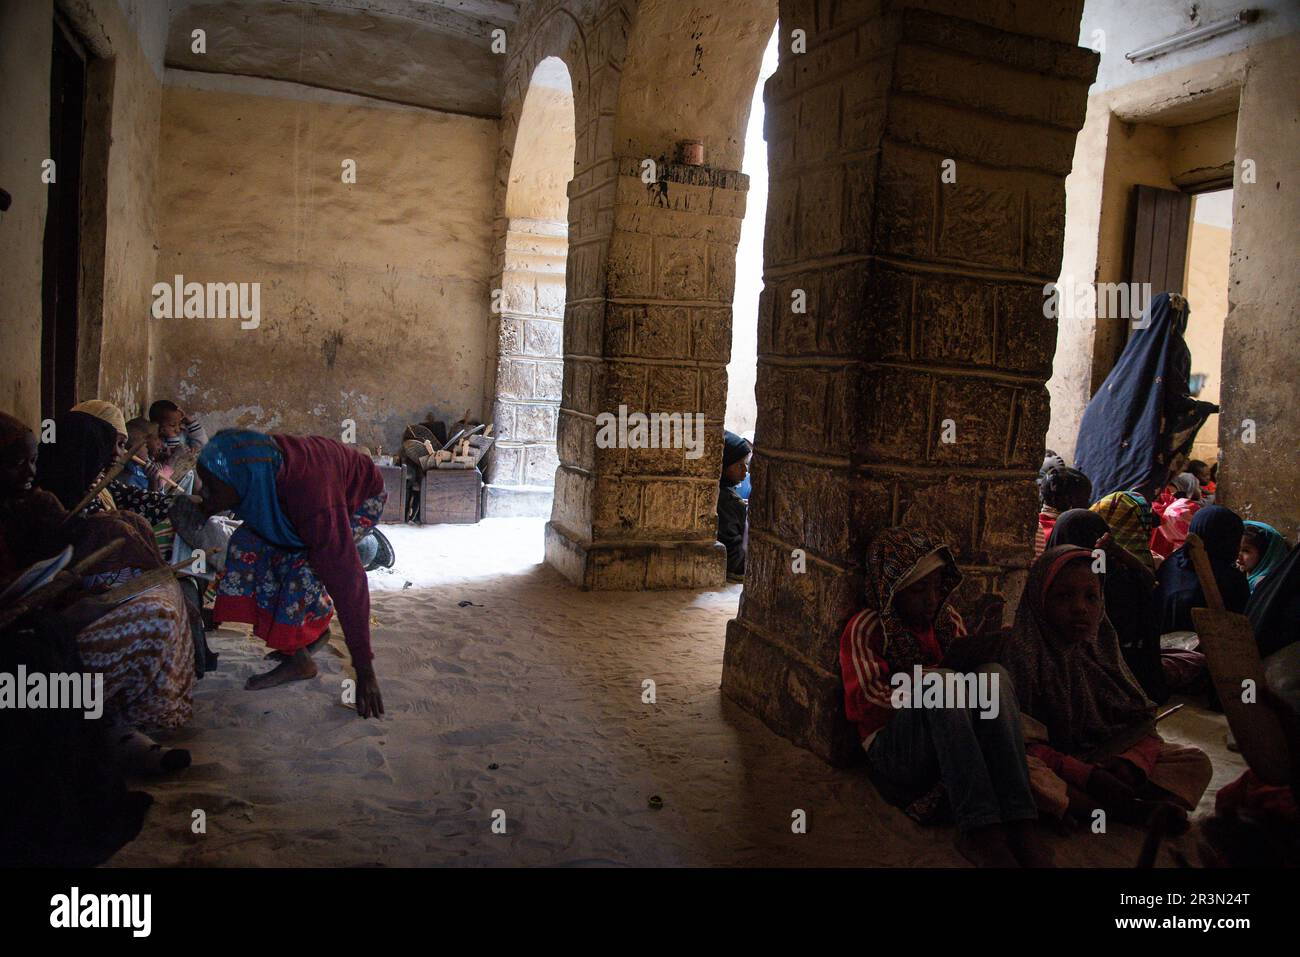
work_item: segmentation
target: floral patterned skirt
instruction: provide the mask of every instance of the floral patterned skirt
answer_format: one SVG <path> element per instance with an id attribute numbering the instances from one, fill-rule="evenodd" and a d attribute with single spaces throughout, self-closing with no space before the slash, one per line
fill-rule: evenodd
<path id="1" fill-rule="evenodd" d="M 253 625 L 253 633 L 273 649 L 289 655 L 312 643 L 324 633 L 333 615 L 333 602 L 309 563 L 306 552 L 286 550 L 269 544 L 244 523 L 229 541 L 224 571 L 218 582 L 213 617 L 216 622 L 240 622 Z M 387 498 L 386 491 L 363 502 L 351 518 L 354 541 L 360 540 L 378 520 Z"/>

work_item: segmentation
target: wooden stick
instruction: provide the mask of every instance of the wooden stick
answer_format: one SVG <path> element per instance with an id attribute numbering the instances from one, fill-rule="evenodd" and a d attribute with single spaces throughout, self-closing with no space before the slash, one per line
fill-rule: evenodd
<path id="1" fill-rule="evenodd" d="M 177 574 L 194 574 L 185 571 L 185 567 L 191 564 L 196 559 L 192 556 L 181 561 L 165 567 L 151 570 L 115 586 L 98 597 L 104 602 L 118 604 L 128 600 L 160 584 L 175 580 Z"/>
<path id="2" fill-rule="evenodd" d="M 1173 706 L 1161 713 L 1157 715 L 1155 719 L 1157 723 L 1168 717 L 1184 707 L 1184 704 L 1180 703 Z"/>
<path id="3" fill-rule="evenodd" d="M 1187 537 L 1183 547 L 1188 550 L 1209 609 L 1216 611 L 1226 610 L 1210 561 L 1203 542 L 1197 534 L 1191 532 Z"/>
<path id="4" fill-rule="evenodd" d="M 80 561 L 75 563 L 73 570 L 75 574 L 83 574 L 97 563 L 115 553 L 125 542 L 125 538 L 118 538 L 110 542 L 86 556 Z"/>
<path id="5" fill-rule="evenodd" d="M 118 476 L 128 462 L 145 444 L 148 439 L 143 439 L 129 450 L 127 456 L 120 461 L 109 467 L 102 478 L 85 494 L 75 507 L 70 510 L 63 520 L 63 524 L 68 521 L 85 507 Z"/>

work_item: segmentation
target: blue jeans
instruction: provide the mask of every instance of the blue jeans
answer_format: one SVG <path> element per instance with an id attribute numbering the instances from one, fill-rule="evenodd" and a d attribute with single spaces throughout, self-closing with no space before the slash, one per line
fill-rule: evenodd
<path id="1" fill-rule="evenodd" d="M 959 830 L 965 831 L 996 824 L 1037 818 L 1037 809 L 1031 793 L 1017 703 L 1009 674 L 996 664 L 974 669 L 975 673 L 997 674 L 999 702 L 997 717 L 983 718 L 976 703 L 960 708 L 900 708 L 873 740 L 867 752 L 869 772 L 887 797 L 909 793 L 918 796 L 942 780 Z"/>

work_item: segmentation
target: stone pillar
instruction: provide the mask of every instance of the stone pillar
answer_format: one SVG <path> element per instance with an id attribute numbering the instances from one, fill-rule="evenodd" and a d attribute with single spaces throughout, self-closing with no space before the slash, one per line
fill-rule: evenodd
<path id="1" fill-rule="evenodd" d="M 498 439 L 490 456 L 484 498 L 485 517 L 550 515 L 557 458 L 555 450 L 556 428 L 562 388 L 567 223 L 515 218 L 507 226 L 503 279 L 503 304 L 498 326 L 498 357 L 492 418 Z"/>
<path id="2" fill-rule="evenodd" d="M 837 641 L 846 619 L 862 605 L 861 557 L 876 531 L 898 523 L 928 527 L 953 548 L 967 578 L 957 602 L 964 607 L 993 591 L 1015 604 L 1031 551 L 1036 498 L 1034 480 L 1050 411 L 1046 390 L 1056 335 L 1055 322 L 1044 317 L 1042 288 L 1059 274 L 1064 220 L 1064 187 L 1097 58 L 1074 46 L 1081 4 L 984 3 L 976 7 L 931 0 L 915 4 L 781 2 L 782 65 L 765 90 L 771 181 L 759 331 L 758 414 L 746 584 L 738 618 L 729 624 L 721 689 L 777 732 L 836 764 L 860 757 L 857 734 L 844 718 Z M 807 29 L 808 52 L 789 54 L 789 30 Z M 802 550 L 807 571 L 795 572 L 794 550 Z"/>
<path id="3" fill-rule="evenodd" d="M 1300 478 L 1295 469 L 1297 434 L 1300 430 L 1300 380 L 1295 371 L 1296 342 L 1300 316 L 1295 289 L 1294 249 L 1284 237 L 1292 234 L 1300 213 L 1300 202 L 1293 191 L 1279 185 L 1287 176 L 1280 170 L 1294 167 L 1295 126 L 1279 119 L 1294 114 L 1294 100 L 1286 99 L 1300 77 L 1300 35 L 1295 34 L 1260 47 L 1246 75 L 1237 122 L 1237 152 L 1231 258 L 1229 267 L 1230 311 L 1224 329 L 1218 445 L 1222 451 L 1219 488 L 1215 499 L 1249 518 L 1270 523 L 1293 543 L 1300 532 Z M 1260 171 L 1255 182 L 1241 181 L 1242 160 L 1253 159 Z"/>
<path id="4" fill-rule="evenodd" d="M 716 540 L 716 502 L 730 342 L 735 259 L 748 182 L 739 172 L 659 163 L 655 183 L 643 183 L 641 158 L 620 158 L 609 209 L 611 231 L 602 273 L 603 294 L 571 305 L 572 337 L 566 325 L 566 390 L 559 425 L 560 470 L 553 518 L 547 529 L 546 559 L 583 588 L 625 589 L 718 586 L 725 580 L 725 550 Z M 596 448 L 597 416 L 604 412 L 617 415 L 621 405 L 630 413 L 704 414 L 706 442 L 701 456 L 689 459 L 684 448 Z"/>

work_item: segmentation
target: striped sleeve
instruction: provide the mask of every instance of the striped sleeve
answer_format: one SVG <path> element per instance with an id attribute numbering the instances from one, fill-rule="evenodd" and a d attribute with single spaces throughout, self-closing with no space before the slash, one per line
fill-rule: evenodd
<path id="1" fill-rule="evenodd" d="M 841 637 L 840 655 L 842 676 L 845 692 L 846 717 L 859 724 L 879 725 L 887 716 L 879 713 L 880 708 L 891 713 L 889 676 L 890 670 L 888 664 L 878 653 L 879 634 L 878 617 L 873 610 L 865 610 L 854 616 L 847 624 Z"/>

